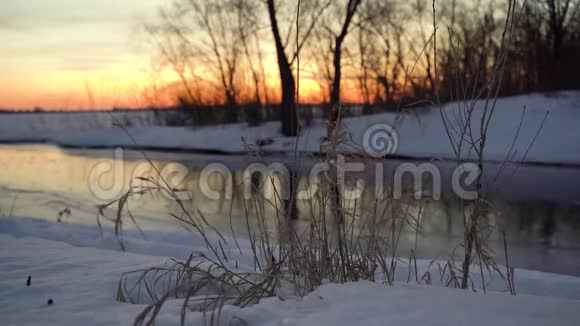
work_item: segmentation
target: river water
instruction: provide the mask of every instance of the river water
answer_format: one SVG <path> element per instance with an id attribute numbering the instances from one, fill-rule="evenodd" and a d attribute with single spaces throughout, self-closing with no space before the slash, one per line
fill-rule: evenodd
<path id="1" fill-rule="evenodd" d="M 246 216 L 253 214 L 244 198 L 247 194 L 243 181 L 248 179 L 247 168 L 253 163 L 283 163 L 299 176 L 297 188 L 301 190 L 308 189 L 308 175 L 319 159 L 306 157 L 295 160 L 292 155 L 260 158 L 255 157 L 164 152 L 146 152 L 147 157 L 141 152 L 116 149 L 63 149 L 46 145 L 0 145 L 0 216 L 31 217 L 66 223 L 96 224 L 98 206 L 120 197 L 128 189 L 131 182 L 138 184 L 137 176 L 147 176 L 159 181 L 157 170 L 182 191 L 187 210 L 201 212 L 211 224 L 224 233 L 233 232 L 244 234 L 246 227 Z M 501 233 L 506 233 L 512 264 L 518 267 L 580 276 L 580 167 L 571 167 L 507 164 L 500 162 L 489 162 L 484 173 L 486 196 L 493 210 L 487 217 L 497 230 L 489 242 L 500 258 L 503 254 Z M 412 205 L 415 212 L 420 205 L 420 228 L 418 233 L 411 227 L 404 227 L 398 252 L 402 256 L 408 255 L 417 237 L 417 257 L 445 259 L 461 241 L 465 206 L 452 189 L 452 177 L 455 166 L 453 162 L 437 161 L 430 162 L 390 160 L 364 163 L 362 171 L 346 173 L 345 206 L 363 216 L 376 205 L 378 182 L 386 189 L 397 187 L 393 175 L 397 168 L 406 163 L 417 165 L 427 163 L 436 167 L 441 179 L 441 197 L 438 201 L 432 198 L 436 193 L 435 178 L 426 178 L 421 200 Z M 177 205 L 163 193 L 151 193 L 130 200 L 130 209 L 144 230 L 181 227 L 169 214 L 179 211 Z M 306 225 L 309 219 L 311 201 L 298 196 L 296 223 Z M 283 189 L 281 178 L 276 177 L 273 183 L 263 182 L 262 191 L 276 202 L 276 189 Z M 231 187 L 218 173 L 204 173 L 218 168 L 230 170 L 232 181 Z M 277 213 L 272 205 L 264 214 L 273 216 Z M 410 185 L 405 184 L 406 195 L 418 194 L 416 189 L 409 193 Z M 357 180 L 364 180 L 364 186 L 355 187 Z"/>

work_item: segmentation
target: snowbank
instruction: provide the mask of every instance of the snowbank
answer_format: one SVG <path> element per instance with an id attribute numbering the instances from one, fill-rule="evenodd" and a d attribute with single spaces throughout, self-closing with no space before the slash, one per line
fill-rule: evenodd
<path id="1" fill-rule="evenodd" d="M 129 325 L 145 306 L 116 302 L 115 297 L 118 282 L 123 272 L 154 266 L 161 266 L 168 257 L 185 258 L 190 251 L 200 248 L 201 242 L 194 235 L 178 232 L 148 232 L 145 240 L 131 230 L 126 235 L 127 252 L 121 252 L 112 235 L 112 230 L 106 228 L 102 235 L 96 227 L 65 224 L 29 219 L 0 218 L 0 323 L 4 325 Z M 327 284 L 304 298 L 269 298 L 254 306 L 245 308 L 225 307 L 221 314 L 220 325 L 456 325 L 460 324 L 479 325 L 577 325 L 577 313 L 580 308 L 580 278 L 518 270 L 516 276 L 518 296 L 512 297 L 505 293 L 490 293 L 484 295 L 438 287 L 425 287 L 398 282 L 394 288 L 367 282 L 338 285 Z M 179 323 L 180 301 L 174 300 L 164 306 L 157 320 L 157 325 L 174 325 Z M 202 325 L 205 317 L 199 313 L 188 313 L 189 324 Z M 30 287 L 26 287 L 26 279 L 30 274 L 32 283 Z M 46 304 L 49 299 L 55 302 L 51 305 Z"/>
<path id="2" fill-rule="evenodd" d="M 279 133 L 279 122 L 269 122 L 257 127 L 249 127 L 245 124 L 191 128 L 150 126 L 140 127 L 138 123 L 127 129 L 137 144 L 132 141 L 123 130 L 118 129 L 83 127 L 81 132 L 62 125 L 60 131 L 36 131 L 35 123 L 43 123 L 31 118 L 16 126 L 8 122 L 1 122 L 0 141 L 48 142 L 65 146 L 88 147 L 112 147 L 116 146 L 217 152 L 237 154 L 246 152 L 242 138 L 249 144 L 269 144 L 261 146 L 263 151 L 285 153 L 294 150 L 296 139 L 282 137 Z M 577 149 L 580 139 L 580 131 L 577 127 L 580 116 L 580 91 L 569 91 L 549 95 L 535 94 L 498 99 L 494 117 L 491 124 L 485 156 L 489 160 L 504 161 L 515 139 L 512 161 L 551 163 L 580 164 L 580 153 Z M 443 127 L 438 108 L 417 110 L 417 114 L 409 113 L 404 115 L 401 123 L 396 126 L 399 142 L 395 155 L 423 158 L 453 158 L 453 151 Z M 365 131 L 377 124 L 389 124 L 394 126 L 397 115 L 393 113 L 384 113 L 368 116 L 346 118 L 344 124 L 354 143 L 363 144 Z M 325 122 L 315 120 L 312 125 L 303 129 L 298 141 L 298 150 L 302 152 L 319 152 L 321 142 L 326 132 Z M 482 106 L 479 102 L 473 119 L 478 119 Z M 454 111 L 457 106 L 449 103 L 444 109 Z M 74 123 L 83 126 L 84 118 Z M 526 111 L 522 122 L 522 113 L 525 107 Z M 547 112 L 547 120 L 541 126 Z M 518 133 L 521 120 L 522 125 Z"/>
<path id="3" fill-rule="evenodd" d="M 528 296 L 511 297 L 500 294 L 478 295 L 461 291 L 441 288 L 423 288 L 415 286 L 400 285 L 393 287 L 385 287 L 371 282 L 359 282 L 340 285 L 332 284 L 324 285 L 301 300 L 281 301 L 275 298 L 267 299 L 257 306 L 241 309 L 229 307 L 224 310 L 221 318 L 226 326 L 229 320 L 243 320 L 249 325 L 413 325 L 524 325 L 576 325 L 576 309 L 580 308 L 580 302 Z M 198 318 L 196 322 L 202 322 L 203 318 Z"/>
<path id="4" fill-rule="evenodd" d="M 154 126 L 164 125 L 163 120 L 157 112 L 153 110 L 131 110 L 129 111 L 93 111 L 71 112 L 38 112 L 8 113 L 0 112 L 0 133 L 6 136 L 11 134 L 15 136 L 25 137 L 31 133 L 36 133 L 41 134 L 54 132 L 73 131 L 102 130 L 110 129 L 114 128 L 113 122 L 119 123 L 126 126 L 129 122 L 132 126 Z"/>

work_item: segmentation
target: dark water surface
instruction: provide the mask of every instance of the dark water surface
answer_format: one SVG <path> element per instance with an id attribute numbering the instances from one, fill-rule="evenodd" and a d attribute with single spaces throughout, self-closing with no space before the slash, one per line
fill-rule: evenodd
<path id="1" fill-rule="evenodd" d="M 42 145 L 0 145 L 0 216 L 33 217 L 68 223 L 96 224 L 97 205 L 121 196 L 135 176 L 150 176 L 156 179 L 156 173 L 140 151 L 118 151 L 116 162 L 114 149 L 68 150 Z M 574 275 L 580 275 L 580 167 L 570 167 L 506 164 L 499 162 L 487 164 L 485 170 L 486 190 L 492 212 L 486 217 L 497 230 L 506 233 L 512 262 L 517 267 Z M 254 214 L 244 202 L 244 170 L 257 159 L 240 156 L 147 152 L 154 165 L 179 187 L 187 191 L 186 202 L 188 210 L 200 210 L 211 224 L 225 233 L 235 230 L 242 234 L 246 228 L 245 216 Z M 461 242 L 465 205 L 451 190 L 451 177 L 455 163 L 440 161 L 424 162 L 416 161 L 412 164 L 433 163 L 441 175 L 442 192 L 440 200 L 432 200 L 432 178 L 427 178 L 422 200 L 409 204 L 421 223 L 418 235 L 418 257 L 445 259 L 454 247 Z M 393 173 L 404 162 L 399 160 L 366 162 L 363 172 L 346 173 L 345 206 L 364 217 L 376 204 L 376 182 L 382 182 L 387 190 L 394 186 Z M 175 203 L 161 193 L 145 195 L 130 201 L 130 206 L 143 229 L 178 228 L 179 224 L 167 214 L 178 210 Z M 207 178 L 209 189 L 222 195 L 220 200 L 211 199 L 201 191 L 202 169 L 217 162 L 231 170 L 233 180 L 230 197 L 223 178 L 213 174 Z M 288 157 L 267 157 L 262 159 L 265 163 L 280 162 L 292 168 L 299 177 L 298 190 L 306 189 L 310 169 L 319 160 L 303 157 L 297 163 L 290 154 Z M 401 235 L 400 256 L 407 256 L 414 243 L 416 234 L 411 227 L 405 227 Z M 308 223 L 311 201 L 300 199 L 296 202 L 298 215 L 297 225 Z M 489 242 L 499 255 L 503 252 L 501 232 L 495 232 Z M 360 196 L 354 199 L 357 193 L 354 186 L 356 179 L 364 180 L 365 186 L 360 188 Z M 267 187 L 262 190 L 276 202 L 272 187 Z M 268 216 L 276 216 L 276 210 L 270 206 L 264 213 Z M 281 178 L 275 178 L 276 189 L 283 188 Z M 377 177 L 377 163 L 382 174 Z M 184 172 L 181 182 L 179 172 Z"/>

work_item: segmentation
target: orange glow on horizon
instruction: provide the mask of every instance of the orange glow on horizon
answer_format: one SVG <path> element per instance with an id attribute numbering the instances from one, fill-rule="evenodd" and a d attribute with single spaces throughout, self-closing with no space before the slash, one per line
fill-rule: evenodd
<path id="1" fill-rule="evenodd" d="M 179 80 L 171 71 L 162 72 L 160 76 L 152 76 L 152 52 L 136 36 L 135 25 L 141 26 L 143 22 L 155 19 L 159 7 L 166 4 L 166 0 L 153 0 L 144 2 L 139 0 L 90 0 L 75 2 L 57 0 L 49 3 L 43 0 L 7 1 L 0 12 L 0 37 L 3 41 L 0 53 L 0 110 L 32 110 L 39 108 L 46 110 L 87 110 L 121 108 L 167 107 L 177 102 L 177 93 L 171 84 Z M 278 69 L 274 51 L 271 44 L 263 42 L 264 66 L 270 103 L 279 102 L 280 95 Z M 301 72 L 299 84 L 299 103 L 320 103 L 328 99 L 326 86 L 320 86 L 310 73 Z M 342 98 L 349 102 L 359 102 L 362 98 L 352 81 L 343 80 Z M 253 95 L 251 81 L 245 87 L 242 80 L 237 83 L 242 86 L 240 91 L 245 97 L 240 98 L 241 104 Z M 202 93 L 217 94 L 214 86 L 202 89 Z M 239 79 L 248 78 L 242 72 Z M 221 94 L 211 100 L 220 99 Z"/>
<path id="2" fill-rule="evenodd" d="M 146 94 L 152 87 L 152 82 L 148 80 L 145 74 L 124 70 L 116 75 L 109 72 L 109 76 L 119 75 L 124 76 L 125 80 L 118 79 L 92 78 L 66 73 L 42 76 L 33 82 L 14 81 L 10 86 L 0 82 L 0 90 L 10 89 L 10 92 L 0 91 L 0 110 L 14 110 L 29 111 L 37 108 L 48 111 L 67 110 L 88 110 L 122 108 L 131 109 L 151 107 L 167 107 L 177 104 L 177 92 L 166 86 L 177 81 L 161 84 L 154 93 Z M 311 79 L 301 79 L 299 83 L 299 102 L 303 104 L 315 104 L 324 102 L 324 93 L 317 82 Z M 268 99 L 272 103 L 280 103 L 279 80 L 269 83 Z M 359 102 L 361 97 L 357 90 L 353 90 L 343 87 L 343 98 L 349 102 Z M 209 88 L 203 92 L 218 96 L 217 91 Z M 242 89 L 242 93 L 252 94 L 253 88 Z M 241 103 L 248 102 L 240 99 Z"/>

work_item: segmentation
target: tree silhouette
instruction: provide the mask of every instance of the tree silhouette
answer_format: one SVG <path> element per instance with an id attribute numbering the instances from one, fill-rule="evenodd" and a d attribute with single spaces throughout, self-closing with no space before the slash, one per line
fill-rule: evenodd
<path id="1" fill-rule="evenodd" d="M 287 27 L 286 39 L 282 39 L 280 21 L 278 17 L 277 2 L 274 0 L 267 0 L 266 4 L 276 51 L 277 61 L 280 77 L 281 91 L 282 95 L 281 104 L 282 113 L 281 115 L 282 133 L 286 136 L 296 136 L 298 133 L 298 121 L 296 105 L 296 84 L 292 69 L 293 64 L 300 54 L 300 52 L 306 42 L 311 35 L 314 27 L 322 14 L 330 4 L 330 1 L 324 3 L 314 0 L 309 2 L 299 10 L 289 11 L 295 13 L 289 17 L 286 15 Z M 298 29 L 298 24 L 301 26 L 307 26 L 303 29 Z M 293 46 L 288 46 L 295 40 Z M 287 55 L 287 50 L 290 55 Z"/>

